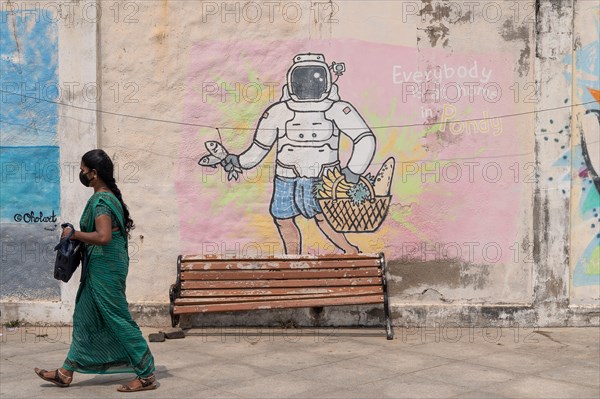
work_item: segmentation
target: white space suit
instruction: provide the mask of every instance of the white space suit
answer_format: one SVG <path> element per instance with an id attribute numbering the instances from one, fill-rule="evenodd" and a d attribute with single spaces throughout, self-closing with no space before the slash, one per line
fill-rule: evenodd
<path id="1" fill-rule="evenodd" d="M 239 158 L 240 167 L 249 169 L 257 165 L 277 142 L 276 175 L 284 177 L 320 177 L 327 168 L 331 168 L 339 164 L 338 151 L 341 131 L 353 141 L 353 151 L 347 166 L 350 172 L 357 176 L 363 174 L 371 163 L 375 150 L 375 137 L 362 117 L 351 104 L 340 100 L 336 84 L 332 83 L 331 74 L 322 54 L 302 54 L 294 57 L 294 63 L 288 72 L 288 81 L 284 87 L 281 100 L 268 108 L 263 114 L 258 124 L 252 145 Z"/>
<path id="2" fill-rule="evenodd" d="M 339 165 L 339 153 L 340 133 L 347 135 L 353 142 L 353 149 L 348 164 L 341 171 L 349 182 L 356 183 L 369 166 L 374 156 L 376 141 L 372 132 L 362 117 L 350 103 L 340 100 L 337 87 L 332 81 L 332 75 L 323 55 L 317 54 L 300 54 L 294 57 L 294 64 L 289 69 L 281 100 L 268 108 L 263 114 L 258 124 L 251 146 L 240 155 L 227 158 L 223 163 L 227 171 L 236 168 L 250 169 L 260 163 L 276 143 L 276 154 L 275 186 L 271 209 L 272 215 L 277 219 L 285 219 L 292 218 L 300 214 L 307 218 L 311 218 L 322 212 L 314 193 L 314 186 L 328 169 Z M 344 70 L 336 72 L 339 76 Z"/>

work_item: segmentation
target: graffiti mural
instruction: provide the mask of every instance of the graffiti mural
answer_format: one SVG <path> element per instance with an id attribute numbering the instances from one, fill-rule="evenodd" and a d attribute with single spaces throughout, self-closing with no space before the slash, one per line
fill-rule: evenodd
<path id="1" fill-rule="evenodd" d="M 587 219 L 591 232 L 591 240 L 577 261 L 573 276 L 573 284 L 577 286 L 600 285 L 600 279 L 600 180 L 598 172 L 600 158 L 599 153 L 600 131 L 600 109 L 589 109 L 581 115 L 581 122 L 579 128 L 580 145 L 574 150 L 578 151 L 576 159 L 577 175 L 581 184 L 580 198 L 578 206 L 582 218 Z M 589 89 L 592 94 L 596 93 L 596 100 L 600 102 L 600 92 Z"/>
<path id="2" fill-rule="evenodd" d="M 52 234 L 57 224 L 57 218 L 60 213 L 60 182 L 59 149 L 56 136 L 58 119 L 57 104 L 45 100 L 57 98 L 58 93 L 57 60 L 58 48 L 56 24 L 50 19 L 23 18 L 9 11 L 0 13 L 0 85 L 2 89 L 0 121 L 1 137 L 0 141 L 1 179 L 0 201 L 1 205 L 0 222 L 2 229 L 2 249 L 1 264 L 2 284 L 0 288 L 0 296 L 4 298 L 58 298 L 60 294 L 58 282 L 51 277 L 54 255 L 52 248 L 59 234 Z M 24 266 L 30 278 L 24 278 Z"/>
<path id="3" fill-rule="evenodd" d="M 376 141 L 373 133 L 365 121 L 352 104 L 341 100 L 336 82 L 346 69 L 343 63 L 327 64 L 323 54 L 299 54 L 293 57 L 293 64 L 287 72 L 287 83 L 283 86 L 281 99 L 264 111 L 256 129 L 252 144 L 239 155 L 231 154 L 218 143 L 209 141 L 206 146 L 210 154 L 199 161 L 199 165 L 214 166 L 218 160 L 228 173 L 229 180 L 238 178 L 238 173 L 256 167 L 266 156 L 272 148 L 276 146 L 274 187 L 270 207 L 270 211 L 282 241 L 285 253 L 300 253 L 302 248 L 302 234 L 296 222 L 298 216 L 315 220 L 318 227 L 331 243 L 346 253 L 355 253 L 359 251 L 357 247 L 349 242 L 344 233 L 375 231 L 384 220 L 390 202 L 389 189 L 394 166 L 393 158 L 385 164 L 376 184 L 376 179 L 362 176 L 370 165 L 375 153 Z M 340 133 L 352 140 L 352 147 L 347 164 L 340 168 Z M 376 196 L 374 189 L 375 183 L 380 195 Z"/>
<path id="4" fill-rule="evenodd" d="M 523 261 L 513 251 L 524 200 L 529 202 L 533 166 L 526 162 L 533 149 L 518 127 L 520 119 L 497 117 L 519 109 L 510 92 L 514 81 L 511 56 L 504 54 L 451 54 L 433 49 L 427 55 L 415 48 L 352 40 L 302 41 L 289 40 L 275 43 L 203 41 L 192 49 L 184 122 L 207 127 L 186 126 L 180 147 L 176 184 L 180 223 L 181 251 L 192 253 L 251 256 L 282 253 L 385 252 L 388 259 L 412 258 L 443 261 L 448 258 L 475 263 Z M 302 62 L 319 62 L 305 57 L 323 57 L 322 63 L 303 75 L 316 81 L 299 85 L 297 94 L 290 78 Z M 420 59 L 435 60 L 436 64 L 422 65 Z M 483 207 L 492 211 L 485 214 L 473 210 Z"/>
<path id="5" fill-rule="evenodd" d="M 565 78 L 573 82 L 576 96 L 574 102 L 585 104 L 582 109 L 575 109 L 573 144 L 571 149 L 565 151 L 556 165 L 570 161 L 572 166 L 572 175 L 567 177 L 571 182 L 573 209 L 571 214 L 572 248 L 572 283 L 574 288 L 600 285 L 600 179 L 598 175 L 600 167 L 600 58 L 598 53 L 600 28 L 600 8 L 594 5 L 580 15 L 580 23 L 585 26 L 590 26 L 589 35 L 583 35 L 581 39 L 582 43 L 572 56 L 565 57 L 564 63 L 573 67 L 573 73 L 566 73 Z"/>

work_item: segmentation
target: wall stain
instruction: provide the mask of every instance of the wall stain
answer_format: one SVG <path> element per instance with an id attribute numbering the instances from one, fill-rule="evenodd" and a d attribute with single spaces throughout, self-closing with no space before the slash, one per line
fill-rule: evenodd
<path id="1" fill-rule="evenodd" d="M 434 288 L 427 288 L 421 292 L 421 296 L 423 296 L 427 294 L 428 292 L 432 292 L 438 295 L 438 298 L 441 302 L 446 303 L 450 303 L 454 302 L 453 300 L 449 300 L 445 298 L 443 294 L 441 292 Z"/>
<path id="2" fill-rule="evenodd" d="M 565 11 L 564 8 L 570 3 L 563 1 L 565 0 L 548 0 L 552 7 L 552 10 L 556 12 L 559 18 L 560 17 L 564 17 L 567 13 L 566 9 Z M 570 9 L 570 5 L 568 8 Z"/>
<path id="3" fill-rule="evenodd" d="M 428 25 L 424 28 L 417 28 L 417 30 L 421 30 L 425 32 L 429 40 L 431 47 L 436 47 L 439 43 L 443 47 L 448 47 L 450 43 L 450 29 L 449 25 L 463 24 L 471 21 L 473 12 L 469 11 L 461 16 L 456 14 L 453 9 L 453 3 L 439 3 L 433 4 L 433 0 L 422 0 L 423 5 L 418 15 L 423 18 L 428 17 Z M 421 38 L 417 38 L 417 44 L 420 42 Z"/>
<path id="4" fill-rule="evenodd" d="M 444 47 L 448 47 L 449 43 L 449 39 L 448 35 L 450 30 L 442 23 L 440 23 L 435 26 L 429 26 L 425 28 L 417 28 L 417 30 L 421 30 L 425 31 L 429 39 L 431 47 L 437 46 L 439 40 L 443 48 Z"/>
<path id="5" fill-rule="evenodd" d="M 452 145 L 459 144 L 463 141 L 466 135 L 462 134 L 453 134 L 449 129 L 441 130 L 439 122 L 442 119 L 443 109 L 432 109 L 432 115 L 426 117 L 425 124 L 429 124 L 431 130 L 428 130 L 423 137 L 424 141 L 422 145 L 424 150 L 427 152 L 431 152 L 437 154 L 446 148 Z"/>
<path id="6" fill-rule="evenodd" d="M 11 12 L 12 18 L 11 17 L 12 32 L 14 37 L 18 58 L 18 62 L 15 63 L 16 67 L 17 65 L 19 69 L 19 74 L 22 74 L 22 70 L 20 66 L 22 62 L 21 50 L 20 45 L 17 29 L 16 22 L 17 17 L 12 13 Z M 12 5 L 10 0 L 7 2 L 7 6 L 8 6 Z"/>
<path id="7" fill-rule="evenodd" d="M 159 23 L 157 27 L 156 24 L 152 34 L 152 39 L 160 45 L 162 45 L 168 35 L 169 17 L 169 7 L 168 0 L 162 0 L 161 8 L 159 12 L 160 16 L 159 17 Z"/>
<path id="8" fill-rule="evenodd" d="M 526 25 L 521 25 L 517 27 L 512 19 L 508 19 L 503 24 L 500 33 L 504 40 L 509 41 L 523 41 L 524 45 L 520 53 L 520 57 L 518 61 L 518 72 L 520 77 L 526 76 L 528 74 L 530 66 L 529 65 L 531 50 L 529 41 L 530 35 L 530 31 Z"/>
<path id="9" fill-rule="evenodd" d="M 541 214 L 540 209 L 540 200 L 541 192 L 539 186 L 537 182 L 534 188 L 533 199 L 532 226 L 539 226 L 543 228 L 546 226 L 540 225 Z M 539 240 L 540 232 L 540 228 L 533 228 L 533 259 L 535 264 L 539 264 L 541 257 L 541 244 Z M 535 141 L 534 146 L 534 156 L 536 160 L 539 159 L 540 153 L 540 146 L 538 141 Z M 538 166 L 538 162 L 536 162 L 536 169 Z M 536 84 L 538 83 L 536 80 Z"/>
<path id="10" fill-rule="evenodd" d="M 438 260 L 421 262 L 397 260 L 392 260 L 388 262 L 388 269 L 391 274 L 403 277 L 400 279 L 396 279 L 389 282 L 390 291 L 391 295 L 401 295 L 410 289 L 426 287 L 421 293 L 422 295 L 433 286 L 441 286 L 449 288 L 471 288 L 475 290 L 484 290 L 489 283 L 490 270 L 493 265 L 475 265 L 466 263 L 456 260 Z"/>
<path id="11" fill-rule="evenodd" d="M 558 298 L 562 296 L 563 279 L 555 276 L 553 272 L 550 272 L 550 276 L 545 283 L 546 294 L 551 297 Z"/>
<path id="12" fill-rule="evenodd" d="M 376 307 L 378 308 L 373 308 L 370 310 L 366 312 L 367 318 L 370 320 L 385 320 L 385 316 L 384 311 L 382 308 Z"/>

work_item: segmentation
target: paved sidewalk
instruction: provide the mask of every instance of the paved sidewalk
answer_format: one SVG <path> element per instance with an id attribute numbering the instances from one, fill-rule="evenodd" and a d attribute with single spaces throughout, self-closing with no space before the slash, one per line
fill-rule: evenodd
<path id="1" fill-rule="evenodd" d="M 0 348 L 0 398 L 104 398 L 111 397 L 178 398 L 494 398 L 600 398 L 600 328 L 549 328 L 537 329 L 497 328 L 483 329 L 467 328 L 409 329 L 395 328 L 396 338 L 392 341 L 386 341 L 383 329 L 320 329 L 304 328 L 283 330 L 274 328 L 252 329 L 240 328 L 188 330 L 186 338 L 150 344 L 156 360 L 159 389 L 143 393 L 127 394 L 115 392 L 116 385 L 131 379 L 130 375 L 76 375 L 72 386 L 65 389 L 52 386 L 39 379 L 33 372 L 34 367 L 52 369 L 61 365 L 68 350 L 71 328 L 24 327 L 10 330 L 3 327 Z M 159 330 L 154 328 L 143 328 L 144 336 Z"/>

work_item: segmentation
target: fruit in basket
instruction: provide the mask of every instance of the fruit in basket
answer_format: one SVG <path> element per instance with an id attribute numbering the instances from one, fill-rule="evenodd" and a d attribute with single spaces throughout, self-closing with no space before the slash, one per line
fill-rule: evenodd
<path id="1" fill-rule="evenodd" d="M 369 189 L 363 181 L 361 180 L 351 188 L 348 192 L 349 196 L 352 200 L 354 204 L 360 205 L 365 201 L 371 199 L 371 193 Z M 373 185 L 374 180 L 373 176 L 369 173 L 364 177 Z"/>
<path id="2" fill-rule="evenodd" d="M 322 181 L 317 185 L 316 190 L 319 198 L 333 198 L 333 189 L 334 183 L 338 178 L 342 177 L 342 180 L 338 184 L 336 188 L 336 198 L 348 198 L 348 190 L 353 186 L 346 181 L 338 168 L 333 169 L 329 169 L 326 173 L 323 174 Z"/>
<path id="3" fill-rule="evenodd" d="M 390 194 L 391 185 L 394 172 L 395 162 L 394 158 L 391 157 L 386 160 L 381 168 L 375 177 L 375 180 L 373 185 L 374 191 L 376 196 L 386 196 Z"/>
<path id="4" fill-rule="evenodd" d="M 318 198 L 325 218 L 334 231 L 341 233 L 359 233 L 376 231 L 387 216 L 391 200 L 390 192 L 395 163 L 394 158 L 388 158 L 374 178 L 370 173 L 362 175 L 358 183 L 352 185 L 346 181 L 339 169 L 327 172 L 314 186 L 313 193 Z M 333 182 L 339 179 L 335 195 L 333 195 Z M 341 199 L 336 201 L 333 197 Z"/>

